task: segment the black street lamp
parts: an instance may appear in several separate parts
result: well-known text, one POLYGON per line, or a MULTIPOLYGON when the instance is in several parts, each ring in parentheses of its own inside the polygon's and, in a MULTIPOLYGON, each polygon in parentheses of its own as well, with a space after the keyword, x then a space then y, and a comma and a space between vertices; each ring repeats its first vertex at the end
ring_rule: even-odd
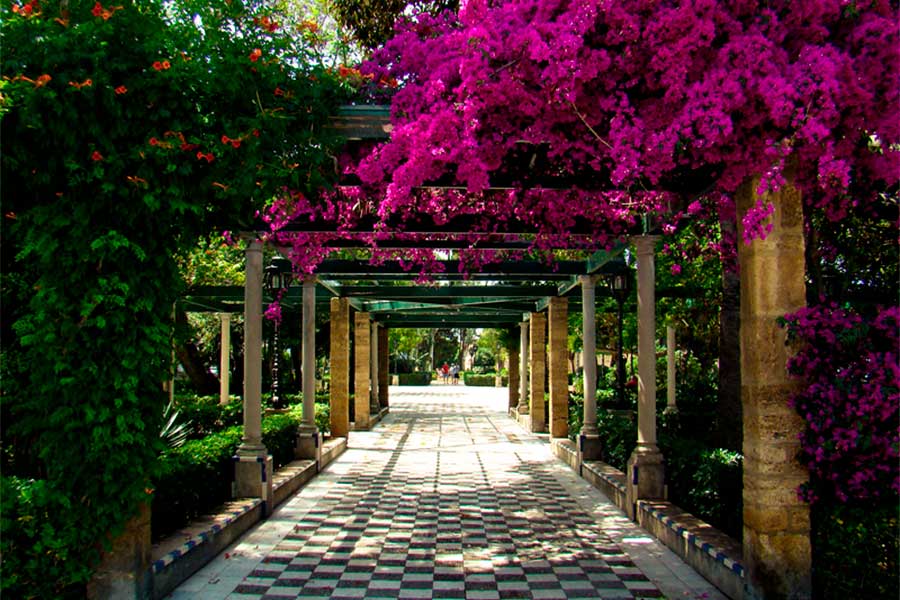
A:
MULTIPOLYGON (((264 286, 274 301, 280 301, 283 291, 289 287, 292 278, 291 267, 291 261, 277 253, 264 271, 264 286)), ((272 407, 277 408, 282 408, 282 400, 280 394, 279 356, 280 352, 279 345, 279 319, 274 322, 273 351, 272 376, 271 390, 272 394, 272 407)))
POLYGON ((615 274, 609 279, 608 284, 611 292, 617 303, 618 339, 618 353, 616 369, 616 389, 617 407, 621 409, 625 407, 624 391, 625 373, 625 367, 623 347, 623 305, 630 292, 631 282, 630 272, 626 270, 615 274))

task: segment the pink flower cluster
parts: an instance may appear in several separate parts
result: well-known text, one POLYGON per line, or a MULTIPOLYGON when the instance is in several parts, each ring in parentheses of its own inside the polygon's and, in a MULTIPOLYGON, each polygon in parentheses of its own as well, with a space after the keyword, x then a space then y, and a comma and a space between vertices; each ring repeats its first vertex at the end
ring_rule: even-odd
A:
MULTIPOLYGON (((789 171, 810 206, 835 219, 861 207, 900 178, 899 143, 897 6, 883 0, 858 5, 839 0, 714 1, 698 0, 655 2, 640 0, 565 2, 561 0, 471 0, 457 14, 419 15, 398 26, 395 36, 361 69, 376 78, 393 78, 403 83, 392 103, 393 136, 359 164, 357 174, 381 196, 377 213, 383 217, 418 212, 439 216, 471 204, 498 178, 524 189, 530 180, 562 177, 577 183, 575 205, 570 192, 542 191, 543 202, 529 206, 521 194, 495 195, 484 206, 492 228, 503 217, 541 209, 540 222, 550 230, 560 231, 589 214, 594 233, 614 234, 654 208, 597 191, 615 191, 626 197, 645 190, 677 195, 687 204, 701 194, 732 194, 749 176, 761 175, 760 192, 782 186, 789 171), (467 192, 426 199, 415 190, 426 183, 449 180, 467 192)), ((748 241, 766 235, 770 206, 762 201, 745 216, 748 241)), ((660 213, 675 226, 683 213, 660 213)))
POLYGON ((789 371, 803 381, 803 389, 791 398, 791 404, 806 422, 806 429, 801 435, 801 459, 809 468, 811 481, 800 489, 801 497, 812 503, 822 497, 832 497, 845 502, 900 494, 900 349, 900 308, 881 309, 873 318, 866 318, 832 304, 805 308, 785 318, 789 339, 798 346, 798 352, 788 362, 789 371))

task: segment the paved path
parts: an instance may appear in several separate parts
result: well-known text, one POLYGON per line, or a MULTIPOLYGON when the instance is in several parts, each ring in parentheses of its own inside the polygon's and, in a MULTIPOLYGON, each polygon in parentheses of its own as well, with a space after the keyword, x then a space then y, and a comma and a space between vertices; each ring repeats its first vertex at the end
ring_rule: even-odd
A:
POLYGON ((175 591, 172 599, 326 598, 477 599, 655 598, 716 600, 725 598, 677 557, 632 523, 607 499, 551 455, 547 442, 525 431, 505 415, 506 389, 435 385, 423 387, 391 387, 391 414, 371 432, 351 432, 349 450, 265 521, 175 591))

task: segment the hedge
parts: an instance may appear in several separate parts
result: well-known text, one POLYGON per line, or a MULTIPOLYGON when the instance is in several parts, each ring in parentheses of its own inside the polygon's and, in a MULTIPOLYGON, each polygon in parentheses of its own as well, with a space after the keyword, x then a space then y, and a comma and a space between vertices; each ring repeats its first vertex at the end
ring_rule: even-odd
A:
MULTIPOLYGON (((492 373, 486 374, 477 374, 466 372, 464 375, 464 385, 471 386, 494 387, 496 384, 496 374, 492 373)), ((508 385, 508 377, 502 377, 501 382, 503 386, 508 385)))
POLYGON ((398 379, 398 384, 402 386, 413 386, 430 385, 432 377, 430 372, 414 372, 412 373, 404 373, 395 375, 398 379))
MULTIPOLYGON (((243 430, 241 426, 233 426, 199 440, 188 441, 181 447, 168 450, 160 457, 158 473, 153 482, 154 494, 152 504, 152 536, 157 539, 183 526, 191 520, 210 511, 231 498, 231 485, 234 478, 234 456, 241 441, 243 430)), ((298 421, 290 413, 265 416, 262 421, 262 440, 271 455, 277 468, 293 460, 293 455, 298 421)))

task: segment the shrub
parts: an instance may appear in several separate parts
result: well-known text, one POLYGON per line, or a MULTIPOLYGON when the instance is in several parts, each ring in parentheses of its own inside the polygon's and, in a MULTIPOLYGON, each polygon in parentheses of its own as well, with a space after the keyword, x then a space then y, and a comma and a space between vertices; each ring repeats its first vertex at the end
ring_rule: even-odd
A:
MULTIPOLYGON (((477 374, 466 372, 464 375, 464 385, 471 386, 494 387, 496 384, 496 373, 477 374)), ((508 385, 508 378, 503 378, 501 381, 503 385, 508 385)))
MULTIPOLYGON (((160 457, 158 474, 154 480, 155 491, 152 504, 152 527, 154 539, 170 533, 195 518, 210 511, 231 497, 231 484, 234 478, 234 465, 233 458, 242 439, 242 427, 236 426, 209 435, 202 439, 189 441, 179 448, 168 450, 160 457)), ((266 416, 262 422, 262 438, 277 468, 292 460, 298 421, 291 413, 266 416)))
POLYGON ((398 384, 402 386, 410 386, 429 385, 432 377, 430 372, 414 372, 410 373, 401 373, 397 375, 398 379, 398 384))
POLYGON ((598 427, 601 443, 601 459, 608 464, 622 471, 626 471, 626 463, 637 444, 637 426, 635 420, 621 414, 598 408, 598 427))
POLYGON ((897 594, 897 574, 900 570, 900 539, 898 535, 898 507, 896 501, 889 501, 878 504, 868 503, 864 505, 822 501, 812 505, 813 596, 827 600, 842 600, 846 598, 895 598, 897 594))

